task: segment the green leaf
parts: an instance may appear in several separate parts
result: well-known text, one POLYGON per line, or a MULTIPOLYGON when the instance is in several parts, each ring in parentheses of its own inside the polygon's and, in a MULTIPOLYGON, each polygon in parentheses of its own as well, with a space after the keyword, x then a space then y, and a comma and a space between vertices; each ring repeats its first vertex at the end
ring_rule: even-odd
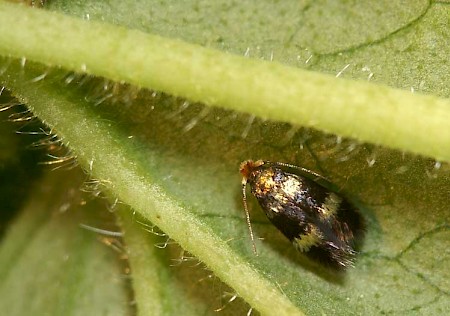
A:
MULTIPOLYGON (((224 281, 235 279, 234 289, 244 296, 253 292, 254 287, 265 293, 264 297, 252 297, 259 310, 268 312, 275 306, 287 313, 292 313, 296 309, 279 291, 276 287, 260 275, 217 234, 205 218, 194 213, 171 196, 170 191, 161 188, 157 183, 166 174, 171 174, 171 170, 164 169, 163 162, 168 154, 156 149, 156 153, 139 147, 139 139, 135 143, 129 139, 128 133, 135 134, 132 130, 123 130, 117 125, 113 125, 98 114, 96 109, 81 100, 76 90, 64 89, 64 84, 61 77, 54 75, 54 82, 49 78, 34 85, 27 84, 38 74, 31 71, 33 66, 29 65, 26 74, 20 74, 19 65, 10 65, 7 72, 10 79, 15 77, 19 80, 8 80, 8 86, 18 93, 22 91, 28 96, 20 95, 20 100, 29 105, 33 104, 32 111, 42 118, 53 121, 52 126, 61 138, 70 143, 70 149, 77 153, 79 163, 89 167, 93 175, 105 184, 106 188, 118 196, 123 201, 159 227, 188 250, 209 266, 224 281), (30 76, 17 78, 16 75, 30 76), (271 298, 268 302, 267 297, 271 298)), ((182 172, 183 167, 179 165, 177 169, 182 172)), ((153 132, 157 126, 153 124, 153 132)), ((195 181, 202 181, 200 177, 195 181)), ((178 163, 187 163, 182 160, 178 163)))
POLYGON ((220 283, 209 271, 203 268, 199 269, 200 263, 193 257, 178 246, 169 241, 166 236, 150 225, 143 226, 143 219, 129 216, 128 208, 122 208, 119 215, 124 234, 124 239, 127 246, 127 254, 132 274, 132 282, 134 293, 134 299, 137 303, 138 313, 142 315, 176 315, 181 314, 186 315, 213 314, 215 310, 224 310, 224 314, 245 314, 248 310, 247 304, 226 303, 235 297, 233 290, 220 283))
POLYGON ((96 234, 80 228, 80 224, 98 224, 108 220, 104 213, 96 211, 101 204, 99 200, 83 206, 84 198, 78 187, 83 181, 83 173, 78 172, 53 172, 44 176, 39 184, 35 184, 31 195, 19 216, 9 230, 0 247, 0 298, 0 307, 3 313, 10 315, 44 315, 129 314, 133 308, 129 305, 129 287, 124 276, 124 270, 118 258, 119 254, 101 244, 96 234), (71 178, 72 183, 65 180, 71 178))
MULTIPOLYGON (((21 8, 17 6, 0 2, 0 40, 0 53, 18 58, 23 57, 50 65, 58 65, 70 70, 90 73, 110 79, 129 83, 212 105, 254 114, 264 118, 312 127, 337 134, 433 157, 437 159, 450 159, 450 152, 445 145, 450 141, 447 123, 450 117, 450 101, 430 96, 417 95, 367 83, 335 79, 318 73, 304 71, 283 65, 244 58, 179 41, 94 21, 86 22, 56 14, 21 8), (434 140, 431 147, 429 138, 434 140)), ((375 41, 366 34, 364 44, 359 34, 351 41, 346 41, 347 49, 353 52, 352 45, 363 47, 375 41)), ((379 31, 386 35, 400 31, 392 26, 379 31)), ((351 24, 351 29, 356 29, 364 18, 364 14, 351 24)), ((332 56, 342 54, 342 48, 338 47, 332 56)), ((423 14, 423 5, 418 7, 418 13, 423 14)), ((342 19, 346 19, 347 10, 343 10, 342 19)), ((408 16, 401 15, 402 19, 408 21, 408 16)), ((368 19, 374 19, 371 12, 368 19)), ((316 22, 321 22, 320 14, 316 22)), ((381 35, 377 33, 377 42, 381 35)))
MULTIPOLYGON (((43 35, 35 43, 38 54, 52 53, 40 61, 50 65, 61 64, 69 69, 92 57, 94 61, 86 68, 99 75, 114 73, 110 78, 123 79, 141 86, 159 88, 158 79, 168 77, 164 91, 257 114, 271 119, 267 122, 216 108, 208 108, 169 96, 100 79, 92 79, 27 62, 23 65, 12 59, 0 78, 40 118, 52 127, 77 156, 80 163, 113 194, 129 205, 145 219, 155 224, 203 262, 252 306, 262 313, 355 314, 404 313, 443 314, 447 313, 449 255, 445 251, 449 238, 447 165, 397 152, 275 122, 280 120, 297 123, 319 121, 350 131, 355 128, 355 135, 362 140, 365 130, 386 145, 403 142, 408 150, 444 157, 447 150, 447 101, 433 97, 414 96, 378 86, 332 79, 278 65, 234 57, 158 37, 156 42, 146 42, 155 37, 122 28, 119 34, 112 25, 87 23, 62 17, 55 21, 46 15, 46 23, 34 21, 43 35), (261 256, 253 257, 242 212, 238 168, 240 160, 258 158, 295 163, 321 171, 357 203, 367 221, 367 236, 355 269, 339 274, 312 263, 294 250, 266 220, 255 203, 251 203, 255 233, 265 239, 256 243, 261 256), (177 57, 161 63, 159 71, 146 73, 132 62, 146 62, 154 57, 127 58, 141 52, 135 41, 127 42, 122 35, 132 33, 142 39, 142 52, 156 43, 176 45, 156 54, 177 57), (69 26, 80 28, 92 36, 90 42, 80 35, 79 50, 57 51, 53 35, 63 42, 69 26), (183 74, 182 66, 190 65, 185 52, 185 48, 191 53, 207 54, 218 68, 194 63, 203 80, 183 74), (108 42, 122 48, 118 57, 109 45, 105 61, 91 48, 108 42), (213 69, 231 69, 237 80, 232 83, 218 77, 213 69), (351 106, 359 102, 362 109, 346 112, 335 107, 340 104, 351 106), (391 125, 368 124, 371 118, 388 118, 391 125), (302 92, 301 99, 289 99, 289 91, 302 92), (294 85, 287 74, 307 83, 294 85), (405 128, 413 132, 408 137, 398 133, 405 128), (202 90, 209 83, 214 92, 202 90)), ((398 87, 416 87, 439 96, 448 96, 448 85, 437 84, 448 79, 442 70, 448 61, 431 55, 428 38, 444 53, 447 35, 435 26, 449 19, 445 4, 430 4, 417 1, 406 10, 390 7, 395 12, 390 15, 379 9, 356 7, 354 12, 345 5, 328 7, 325 2, 303 4, 298 2, 241 4, 215 3, 156 4, 147 10, 138 3, 125 9, 118 0, 109 7, 63 7, 74 15, 108 20, 115 23, 218 48, 222 46, 233 52, 256 51, 255 57, 269 58, 273 49, 275 58, 290 65, 309 60, 305 67, 335 73, 346 67, 344 74, 355 79, 373 73, 376 80, 398 87), (338 32, 339 21, 348 21, 350 31, 367 21, 377 30, 357 33, 338 32), (425 69, 408 67, 421 58, 435 67, 425 69), (306 28, 318 34, 316 42, 303 35, 306 28), (263 36, 268 25, 276 32, 272 38, 263 36), (393 65, 386 61, 386 51, 391 54, 393 65), (422 85, 416 78, 431 78, 422 85), (333 48, 329 36, 339 43, 333 48), (414 48, 407 45, 416 36, 414 48), (418 58, 407 64, 412 55, 418 58)), ((146 264, 162 268, 167 264, 149 251, 129 259, 137 268, 135 285, 137 305, 167 311, 171 300, 154 306, 158 296, 167 299, 168 288, 163 285, 170 276, 165 268, 156 287, 145 287, 146 264)), ((7 31, 12 42, 0 46, 16 56, 34 56, 34 50, 13 43, 31 43, 7 31)), ((131 250, 148 249, 153 241, 145 242, 133 228, 127 242, 131 250)), ((131 220, 121 213, 124 223, 131 220)), ((183 298, 189 304, 193 297, 183 298)), ((41 12, 29 15, 41 17, 41 12)))

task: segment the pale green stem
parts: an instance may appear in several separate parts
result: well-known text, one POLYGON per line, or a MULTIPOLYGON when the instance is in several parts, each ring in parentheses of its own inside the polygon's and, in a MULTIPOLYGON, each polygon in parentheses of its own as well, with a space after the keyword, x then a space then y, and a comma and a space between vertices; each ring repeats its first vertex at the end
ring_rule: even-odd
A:
POLYGON ((362 82, 349 81, 264 61, 245 58, 190 44, 108 24, 81 20, 60 14, 27 8, 23 6, 0 2, 0 54, 6 56, 23 57, 49 65, 56 65, 79 72, 87 72, 114 80, 128 82, 139 86, 153 89, 207 104, 254 114, 261 117, 315 128, 340 135, 433 157, 439 160, 450 160, 450 101, 430 96, 425 96, 362 82))

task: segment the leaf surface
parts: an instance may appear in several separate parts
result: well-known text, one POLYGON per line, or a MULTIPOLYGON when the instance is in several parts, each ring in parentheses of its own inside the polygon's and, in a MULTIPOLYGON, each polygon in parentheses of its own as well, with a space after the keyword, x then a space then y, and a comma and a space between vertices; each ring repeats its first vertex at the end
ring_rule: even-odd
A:
MULTIPOLYGON (((448 280, 449 255, 445 251, 449 238, 447 165, 381 148, 275 122, 279 118, 271 112, 261 112, 272 121, 263 121, 222 109, 210 108, 184 100, 99 79, 88 80, 84 77, 53 69, 44 80, 34 80, 48 70, 30 62, 23 67, 13 60, 1 75, 3 82, 57 132, 77 155, 80 163, 105 184, 109 191, 134 208, 141 216, 157 225, 199 259, 257 310, 269 314, 275 309, 288 313, 325 314, 350 314, 409 313, 440 314, 448 312, 448 280), (255 202, 251 202, 252 217, 256 234, 265 239, 256 243, 261 256, 253 257, 242 212, 238 168, 239 161, 258 158, 295 163, 319 171, 332 179, 360 208, 368 224, 364 246, 354 269, 338 274, 316 265, 297 253, 264 217, 255 202)), ((247 4, 196 2, 154 4, 150 7, 138 2, 124 7, 125 3, 118 1, 107 7, 97 4, 80 7, 62 4, 58 8, 79 17, 96 19, 228 51, 257 58, 274 59, 291 66, 299 66, 321 71, 358 79, 369 77, 378 82, 401 88, 413 88, 442 97, 449 97, 447 72, 448 60, 433 53, 433 49, 448 51, 448 36, 439 26, 449 19, 446 3, 411 2, 407 11, 393 5, 384 11, 382 6, 351 10, 346 6, 325 2, 259 2, 247 4), (361 32, 355 32, 368 22, 373 23, 361 32), (348 22, 348 26, 340 28, 342 21, 348 22)), ((419 143, 420 133, 416 128, 417 138, 403 138, 413 149, 419 143)), ((433 138, 426 146, 441 152, 443 144, 433 138)), ((382 97, 386 89, 372 90, 375 97, 382 97)), ((140 240, 130 243, 130 248, 142 246, 140 240)), ((387 142, 396 135, 380 137, 387 142)), ((446 121, 444 113, 434 117, 446 121)))

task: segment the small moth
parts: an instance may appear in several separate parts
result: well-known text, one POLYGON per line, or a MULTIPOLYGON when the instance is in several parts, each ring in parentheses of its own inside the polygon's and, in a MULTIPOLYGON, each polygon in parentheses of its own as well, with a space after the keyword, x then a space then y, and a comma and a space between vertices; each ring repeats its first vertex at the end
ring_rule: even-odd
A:
POLYGON ((242 184, 244 209, 255 254, 256 248, 247 205, 246 186, 249 185, 252 193, 256 198, 269 220, 291 241, 295 248, 313 258, 317 259, 334 267, 344 269, 352 265, 356 253, 355 244, 357 240, 364 231, 364 221, 357 209, 338 193, 323 186, 318 181, 329 183, 325 178, 314 172, 298 166, 277 162, 247 160, 241 163, 240 172, 243 176, 242 184), (310 179, 315 176, 315 180, 310 179))

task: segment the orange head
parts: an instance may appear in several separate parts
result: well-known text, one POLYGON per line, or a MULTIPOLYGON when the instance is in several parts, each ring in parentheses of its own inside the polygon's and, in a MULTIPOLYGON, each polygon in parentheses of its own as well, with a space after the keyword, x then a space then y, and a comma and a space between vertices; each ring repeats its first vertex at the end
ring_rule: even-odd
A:
POLYGON ((251 160, 246 160, 240 164, 240 172, 243 176, 245 181, 253 171, 258 167, 264 164, 264 161, 260 160, 255 161, 251 160))

